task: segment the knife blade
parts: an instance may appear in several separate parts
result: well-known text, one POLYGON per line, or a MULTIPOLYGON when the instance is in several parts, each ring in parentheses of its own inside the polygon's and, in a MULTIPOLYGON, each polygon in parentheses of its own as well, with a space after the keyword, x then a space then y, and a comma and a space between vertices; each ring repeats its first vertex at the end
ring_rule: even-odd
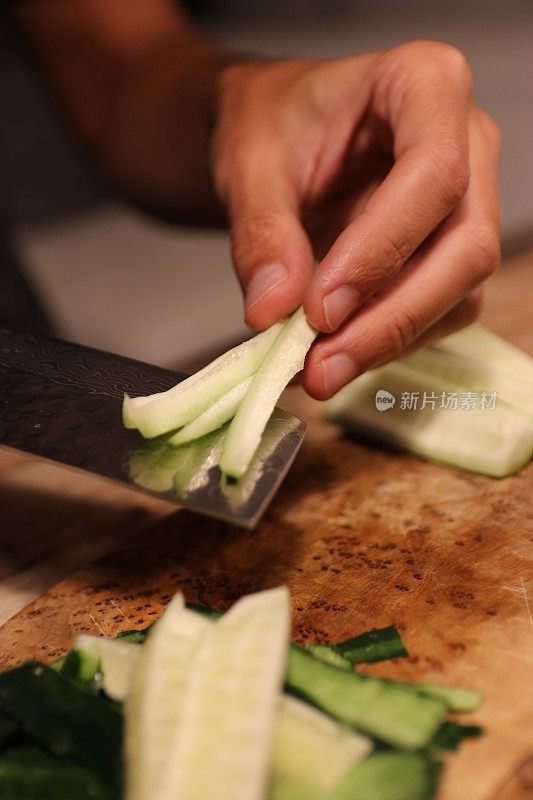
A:
POLYGON ((0 445, 17 449, 71 468, 85 470, 167 499, 183 507, 249 529, 255 526, 279 487, 302 442, 306 425, 295 416, 277 408, 269 421, 262 443, 248 472, 236 484, 228 484, 223 480, 218 464, 224 432, 224 428, 188 446, 175 449, 167 444, 164 437, 144 441, 137 432, 123 428, 121 412, 123 394, 144 395, 166 390, 187 376, 162 368, 75 344, 0 329, 0 445))

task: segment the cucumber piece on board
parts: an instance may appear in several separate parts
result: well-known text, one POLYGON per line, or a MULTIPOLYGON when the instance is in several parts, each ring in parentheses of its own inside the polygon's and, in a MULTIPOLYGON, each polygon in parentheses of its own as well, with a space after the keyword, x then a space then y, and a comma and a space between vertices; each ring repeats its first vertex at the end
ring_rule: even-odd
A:
POLYGON ((434 375, 428 375, 403 362, 394 362, 384 367, 364 374, 338 392, 326 405, 326 418, 340 424, 353 434, 365 439, 391 444, 427 458, 494 477, 503 477, 517 471, 529 461, 533 452, 533 424, 527 416, 501 403, 492 409, 438 408, 441 396, 457 391, 457 387, 434 375), (417 393, 421 403, 424 394, 435 399, 435 409, 428 403, 424 408, 410 409, 402 407, 402 395, 417 393), (383 411, 376 408, 376 395, 383 390, 395 397, 395 403, 383 411))
POLYGON ((433 797, 437 784, 439 768, 437 763, 424 753, 379 752, 372 755, 347 774, 333 792, 329 800, 423 800, 433 797))
POLYGON ((522 382, 524 386, 533 386, 533 360, 529 355, 479 324, 472 324, 466 328, 442 339, 432 347, 436 349, 465 356, 489 364, 507 374, 513 376, 522 382))
POLYGON ((58 672, 62 677, 78 686, 79 688, 89 691, 93 694, 97 694, 100 688, 99 681, 99 674, 100 660, 98 655, 92 652, 83 652, 74 648, 67 653, 61 661, 51 665, 51 668, 58 672))
POLYGON ((306 355, 317 334, 308 322, 301 306, 288 320, 254 376, 252 383, 240 405, 226 433, 220 465, 222 473, 231 478, 238 479, 246 472, 261 441, 262 434, 280 395, 291 379, 303 368, 306 355))
POLYGON ((219 620, 211 623, 211 630, 204 639, 192 664, 192 675, 180 722, 174 738, 159 800, 172 800, 178 796, 192 800, 219 800, 222 786, 226 797, 242 800, 261 800, 266 790, 274 717, 279 699, 289 632, 289 593, 285 586, 243 597, 219 620))
POLYGON ((123 420, 125 427, 138 429, 145 438, 152 438, 179 428, 189 422, 221 396, 256 372, 282 329, 283 323, 279 322, 270 328, 224 354, 195 374, 165 392, 134 398, 125 395, 123 406, 123 420))
MULTIPOLYGON (((506 405, 533 418, 533 380, 528 382, 525 376, 518 377, 506 370, 503 364, 494 364, 487 355, 482 359, 451 351, 437 346, 433 348, 424 348, 399 362, 412 367, 429 376, 433 375, 455 386, 460 391, 469 390, 475 392, 497 392, 498 403, 506 405)), ((533 370, 533 359, 529 370, 533 370)))
POLYGON ((427 684, 415 683, 413 684, 394 681, 398 685, 409 686, 420 694, 425 696, 434 698, 444 703, 449 711, 453 713, 462 713, 471 712, 479 709, 483 702, 483 697, 479 692, 472 690, 459 687, 449 687, 433 684, 427 684))
POLYGON ((3 749, 17 734, 20 730, 20 726, 12 719, 2 712, 0 712, 0 749, 3 749))
POLYGON ((182 717, 184 701, 188 693, 192 667, 196 652, 212 623, 199 615, 185 608, 182 594, 174 597, 158 620, 153 626, 142 650, 124 706, 125 720, 126 800, 143 800, 160 798, 163 772, 172 756, 173 738, 182 717))
POLYGON ((275 719, 271 768, 271 793, 277 796, 287 792, 287 787, 306 786, 310 795, 327 796, 347 771, 354 767, 368 755, 372 748, 371 740, 341 725, 320 711, 306 703, 288 695, 282 695, 275 719))
POLYGON ((105 784, 111 787, 121 786, 122 715, 110 704, 89 694, 46 666, 30 661, 19 667, 0 673, 0 710, 8 715, 18 723, 25 734, 55 756, 67 759, 92 771, 105 784))
POLYGON ((406 657, 408 653, 398 629, 393 625, 385 628, 368 631, 334 646, 337 651, 352 664, 363 663, 371 663, 399 657, 406 657))
POLYGON ((141 651, 140 646, 120 639, 112 639, 85 634, 81 634, 76 637, 74 644, 74 652, 78 652, 87 657, 92 657, 97 660, 101 678, 101 687, 110 699, 122 702, 127 695, 141 651))
POLYGON ((74 764, 61 761, 46 753, 30 747, 19 747, 10 750, 0 755, 0 797, 4 800, 120 800, 120 795, 105 785, 91 772, 74 764))
POLYGON ((431 745, 438 749, 452 751, 456 751, 464 739, 469 738, 477 738, 483 735, 484 731, 482 727, 475 725, 466 725, 453 721, 446 720, 440 727, 431 745))
POLYGON ((339 652, 335 646, 320 644, 308 644, 303 646, 305 650, 318 660, 335 667, 348 671, 352 671, 352 663, 339 652))
POLYGON ((445 705, 437 699, 420 696, 411 690, 380 679, 340 670, 317 660, 300 648, 292 646, 289 651, 288 667, 286 677, 286 687, 295 694, 302 697, 343 723, 399 749, 412 750, 424 747, 431 741, 443 719, 446 711, 445 705))

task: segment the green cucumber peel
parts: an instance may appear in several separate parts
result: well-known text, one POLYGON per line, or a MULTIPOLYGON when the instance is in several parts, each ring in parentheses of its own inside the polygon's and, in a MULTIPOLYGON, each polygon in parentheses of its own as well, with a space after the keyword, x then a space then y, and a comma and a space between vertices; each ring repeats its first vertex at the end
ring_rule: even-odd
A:
POLYGON ((408 656, 408 652, 403 641, 400 633, 395 626, 389 626, 384 628, 371 630, 335 645, 335 650, 352 664, 376 662, 395 658, 408 656))

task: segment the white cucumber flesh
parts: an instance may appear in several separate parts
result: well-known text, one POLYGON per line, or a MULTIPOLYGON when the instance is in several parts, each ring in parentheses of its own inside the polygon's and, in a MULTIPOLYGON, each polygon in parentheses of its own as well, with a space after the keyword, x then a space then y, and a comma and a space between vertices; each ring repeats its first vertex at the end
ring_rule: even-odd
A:
POLYGON ((140 645, 117 639, 113 639, 85 634, 81 634, 76 637, 74 644, 74 649, 97 657, 99 661, 99 670, 102 676, 102 688, 111 699, 121 702, 125 699, 130 687, 134 671, 141 653, 140 645))
POLYGON ((167 391, 147 396, 134 398, 125 395, 123 405, 123 422, 126 427, 135 428, 146 438, 152 438, 184 426, 218 398, 251 375, 258 369, 283 327, 281 322, 224 354, 198 372, 167 391))
POLYGON ((281 699, 274 727, 272 763, 272 786, 305 785, 327 795, 332 790, 347 770, 354 767, 370 753, 373 745, 369 738, 342 726, 322 712, 306 703, 285 694, 281 699))
POLYGON ((533 426, 527 416, 500 404, 490 410, 433 408, 429 405, 422 409, 408 410, 401 407, 402 392, 418 392, 421 399, 424 392, 437 395, 437 402, 441 392, 457 391, 457 387, 431 374, 425 374, 401 361, 362 375, 343 389, 328 402, 326 408, 327 418, 342 425, 363 437, 394 444, 424 457, 495 477, 503 477, 518 470, 530 460, 533 452, 533 426), (382 412, 376 408, 376 392, 386 390, 396 397, 395 405, 382 412))
POLYGON ((427 375, 433 375, 455 386, 460 391, 470 391, 489 394, 495 391, 498 403, 506 405, 533 418, 533 382, 529 383, 523 378, 518 378, 498 361, 494 362, 487 356, 484 361, 477 357, 438 348, 425 348, 398 362, 412 367, 427 375))
POLYGON ((174 446, 182 446, 207 434, 218 429, 233 417, 252 383, 252 376, 250 376, 219 398, 169 439, 168 443, 174 446))
POLYGON ((260 443, 263 432, 278 399, 283 390, 296 373, 303 368, 306 355, 317 334, 306 319, 304 309, 300 307, 289 319, 254 376, 252 383, 240 405, 226 434, 220 466, 222 473, 231 478, 238 479, 246 472, 260 443))
POLYGON ((533 360, 529 355, 479 324, 473 324, 462 330, 446 337, 435 344, 433 348, 477 359, 481 362, 487 362, 492 366, 512 375, 525 384, 533 385, 533 360))
POLYGON ((160 797, 162 773, 172 756, 172 744, 175 732, 181 723, 184 702, 188 692, 196 650, 211 628, 211 621, 185 608, 182 595, 176 595, 152 629, 146 641, 141 648, 141 655, 134 672, 131 687, 125 702, 125 751, 126 781, 125 800, 155 800, 160 797))
POLYGON ((192 677, 182 712, 181 723, 172 744, 172 758, 168 760, 161 793, 148 795, 159 800, 174 800, 181 797, 190 800, 219 800, 222 790, 225 797, 235 800, 262 800, 266 792, 274 716, 278 704, 286 657, 289 627, 289 595, 285 586, 242 598, 222 618, 212 625, 194 660, 192 677))

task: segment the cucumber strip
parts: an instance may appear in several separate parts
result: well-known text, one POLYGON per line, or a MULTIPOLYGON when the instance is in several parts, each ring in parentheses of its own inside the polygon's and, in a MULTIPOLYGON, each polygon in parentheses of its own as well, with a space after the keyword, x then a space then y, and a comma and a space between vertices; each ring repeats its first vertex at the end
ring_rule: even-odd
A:
POLYGON ((4 800, 57 800, 61 799, 76 800, 119 800, 119 795, 105 785, 91 772, 81 767, 57 759, 47 754, 29 747, 18 747, 0 755, 0 797, 4 800))
POLYGON ((169 439, 168 444, 175 446, 180 446, 188 443, 218 429, 233 417, 250 386, 252 382, 252 376, 250 376, 219 398, 169 439))
POLYGON ((269 418, 282 391, 296 373, 303 368, 306 354, 317 334, 308 322, 301 306, 289 319, 260 366, 246 395, 240 405, 226 434, 220 466, 222 473, 231 478, 238 479, 245 473, 260 443, 262 435, 269 418))
POLYGON ((368 755, 372 748, 371 740, 340 725, 329 717, 306 703, 286 695, 281 698, 274 726, 271 778, 274 796, 282 790, 275 789, 276 785, 287 786, 287 784, 305 785, 309 788, 324 794, 329 793, 349 769, 354 767, 368 755))
POLYGON ((139 645, 118 639, 112 639, 84 634, 80 634, 76 638, 74 644, 74 650, 80 652, 86 656, 91 656, 97 660, 101 677, 101 686, 109 698, 122 702, 126 698, 141 651, 139 645))
POLYGON ((177 797, 193 800, 220 799, 222 787, 225 797, 243 800, 260 800, 265 793, 275 709, 278 702, 287 646, 289 622, 289 595, 285 586, 242 598, 218 622, 211 622, 211 631, 205 638, 194 661, 192 679, 172 748, 161 793, 150 795, 158 800, 172 800, 177 797))
POLYGON ((191 483, 198 477, 205 476, 207 464, 219 454, 223 435, 222 431, 215 431, 201 438, 197 439, 182 447, 176 448, 169 445, 167 441, 145 441, 130 455, 128 467, 129 474, 134 483, 144 489, 161 493, 169 492, 175 489, 180 492, 187 490, 191 483))
POLYGON ((432 697, 444 703, 449 711, 455 713, 462 713, 471 712, 477 710, 481 707, 484 698, 480 693, 473 690, 456 687, 449 687, 431 684, 425 684, 415 683, 413 684, 394 681, 394 683, 409 686, 420 694, 428 697, 432 697))
POLYGON ((440 394, 457 388, 434 375, 428 376, 402 362, 396 362, 361 376, 343 389, 326 404, 326 415, 329 420, 340 423, 352 432, 367 438, 392 444, 404 448, 421 456, 494 477, 503 477, 517 471, 530 460, 533 450, 533 426, 525 415, 517 413, 498 403, 493 410, 434 409, 429 405, 422 409, 408 410, 401 407, 402 392, 433 394, 439 399, 440 394), (385 411, 378 411, 375 404, 376 392, 384 389, 396 396, 396 404, 385 411))
POLYGON ((441 339, 433 348, 473 358, 483 362, 487 362, 506 373, 514 376, 525 384, 533 385, 533 360, 529 355, 479 324, 473 324, 458 332, 441 339))
POLYGON ((0 712, 0 749, 3 749, 17 734, 20 730, 20 726, 12 719, 4 713, 0 712))
POLYGON ((143 644, 152 628, 152 625, 147 628, 138 630, 128 630, 121 632, 115 637, 118 640, 122 640, 134 644, 143 644))
POLYGON ((224 612, 218 610, 205 605, 200 603, 191 603, 187 602, 186 607, 191 610, 206 617, 211 619, 216 620, 223 616, 224 612))
POLYGON ((475 392, 497 392, 497 404, 503 403, 517 411, 533 417, 533 382, 528 382, 526 378, 516 376, 499 363, 494 364, 487 355, 483 361, 477 358, 435 347, 423 349, 404 359, 400 362, 419 371, 428 376, 433 375, 455 386, 458 391, 469 390, 475 392))
POLYGON ((465 738, 479 738, 484 732, 482 727, 474 725, 465 725, 452 721, 445 721, 438 730, 433 742, 433 746, 439 749, 451 751, 456 751, 465 738))
POLYGON ((424 800, 433 796, 437 786, 439 766, 424 753, 405 753, 383 752, 373 754, 343 778, 332 794, 330 800, 424 800))
POLYGON ((352 664, 377 662, 383 660, 408 656, 408 652, 403 642, 401 635, 395 625, 369 631, 335 645, 335 650, 352 664))
POLYGON ((180 427, 189 422, 219 397, 256 372, 282 329, 284 324, 280 322, 270 328, 224 354, 194 375, 167 391, 143 397, 132 398, 125 394, 123 406, 123 422, 126 427, 137 428, 145 438, 152 438, 180 427))
POLYGON ((329 794, 313 786, 306 780, 299 780, 287 778, 279 778, 272 782, 267 793, 267 800, 331 800, 329 794))
POLYGON ((321 644, 309 644, 304 645, 304 649, 312 655, 316 659, 332 666, 349 671, 352 671, 352 663, 339 652, 334 646, 321 644))
POLYGON ((26 734, 48 751, 61 758, 65 758, 92 771, 104 783, 113 788, 121 784, 121 758, 122 718, 120 713, 108 703, 79 688, 48 667, 30 661, 19 667, 0 673, 0 709, 18 723, 26 734))
POLYGON ((185 608, 182 595, 177 594, 150 631, 133 675, 133 681, 124 706, 125 720, 126 800, 142 800, 159 798, 163 771, 170 758, 173 734, 181 719, 184 700, 188 690, 194 656, 203 638, 209 630, 212 622, 185 608))
POLYGON ((93 694, 97 694, 99 689, 99 671, 100 661, 98 656, 93 653, 85 653, 74 649, 69 651, 59 665, 58 663, 51 665, 51 668, 59 672, 64 679, 68 680, 84 690, 89 691, 93 694))
POLYGON ((408 750, 422 748, 432 740, 445 715, 446 706, 435 698, 423 697, 410 689, 379 679, 354 673, 349 673, 318 661, 301 649, 294 646, 289 649, 288 669, 286 676, 286 686, 293 693, 304 698, 341 722, 395 747, 408 750))

